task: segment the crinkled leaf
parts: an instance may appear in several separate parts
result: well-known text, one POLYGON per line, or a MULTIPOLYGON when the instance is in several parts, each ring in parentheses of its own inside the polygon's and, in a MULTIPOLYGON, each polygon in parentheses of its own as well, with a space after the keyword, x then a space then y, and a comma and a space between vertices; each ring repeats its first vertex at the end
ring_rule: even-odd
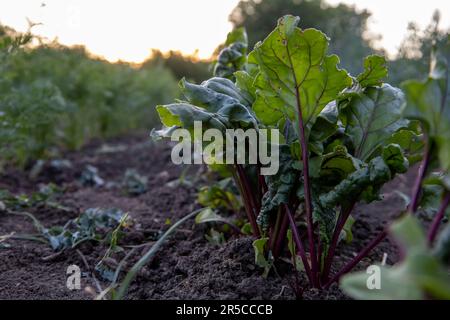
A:
POLYGON ((190 103, 184 102, 166 105, 160 105, 156 108, 163 124, 168 127, 178 126, 190 130, 194 129, 194 121, 201 121, 204 129, 215 128, 223 131, 228 128, 241 127, 256 126, 256 120, 251 111, 242 103, 247 103, 244 97, 241 96, 238 90, 232 82, 226 79, 213 78, 199 85, 192 84, 183 79, 180 83, 183 93, 190 103))
POLYGON ((390 180, 392 176, 391 171, 388 166, 381 157, 373 158, 368 165, 363 167, 360 169, 355 171, 337 185, 331 191, 320 196, 320 206, 323 208, 332 208, 340 204, 345 203, 359 197, 362 191, 368 187, 374 185, 379 186, 390 180))
POLYGON ((319 178, 322 183, 328 185, 335 185, 345 178, 351 173, 361 168, 363 163, 349 154, 345 146, 339 145, 334 148, 333 152, 324 155, 320 157, 313 158, 310 165, 314 166, 315 162, 319 162, 317 173, 316 177, 312 172, 311 177, 319 178))
POLYGON ((258 65, 260 71, 254 83, 257 88, 257 97, 253 107, 257 116, 266 125, 276 125, 282 118, 286 117, 293 121, 297 121, 297 109, 301 108, 305 126, 308 130, 315 121, 317 117, 326 105, 337 97, 339 92, 351 84, 351 79, 346 71, 338 69, 339 58, 335 55, 327 56, 328 42, 326 35, 315 29, 302 30, 296 27, 299 18, 291 16, 285 16, 279 20, 277 28, 261 43, 255 46, 254 51, 249 54, 249 62, 258 65))
POLYGON ((215 112, 223 105, 231 104, 235 104, 236 100, 244 106, 248 106, 252 103, 244 97, 233 82, 224 78, 215 77, 205 81, 200 85, 190 83, 183 78, 180 82, 180 87, 183 94, 190 103, 208 110, 208 111, 215 112))
POLYGON ((247 34, 244 28, 237 28, 232 31, 228 34, 227 39, 225 43, 225 48, 223 48, 219 54, 217 61, 214 67, 214 75, 217 76, 230 79, 233 79, 233 75, 237 70, 242 70, 246 62, 247 48, 248 45, 247 34))
POLYGON ((397 173, 404 173, 408 170, 409 166, 408 159, 404 156, 402 148, 397 144, 390 144, 383 148, 382 157, 385 162, 389 167, 393 171, 397 173))
POLYGON ((280 145, 280 167, 276 175, 270 175, 265 177, 268 190, 263 196, 261 209, 258 216, 257 221, 263 231, 268 231, 270 215, 276 213, 280 205, 288 202, 292 191, 298 178, 298 172, 293 167, 294 161, 291 156, 289 147, 286 145, 280 145))
POLYGON ((406 129, 401 129, 393 134, 386 142, 390 144, 398 144, 403 150, 411 166, 412 165, 420 161, 421 161, 424 144, 423 140, 423 136, 415 133, 414 131, 406 129))

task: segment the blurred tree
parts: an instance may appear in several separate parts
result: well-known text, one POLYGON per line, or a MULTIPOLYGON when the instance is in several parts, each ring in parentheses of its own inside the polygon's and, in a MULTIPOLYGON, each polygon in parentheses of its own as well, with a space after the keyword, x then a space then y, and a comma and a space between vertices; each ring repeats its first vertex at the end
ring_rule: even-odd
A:
POLYGON ((450 54, 449 47, 445 45, 449 38, 450 29, 445 30, 440 29, 440 13, 437 9, 434 14, 432 20, 428 26, 423 31, 416 23, 409 23, 408 30, 406 37, 401 43, 397 57, 390 62, 390 79, 393 84, 398 84, 407 79, 419 79, 423 77, 423 74, 427 74, 429 70, 429 61, 432 49, 434 45, 438 46, 445 56, 450 60, 450 54))
POLYGON ((366 56, 374 52, 371 44, 375 37, 367 32, 367 20, 370 16, 369 11, 358 11, 353 7, 343 4, 334 7, 329 5, 324 0, 249 0, 245 1, 241 1, 232 12, 229 19, 235 27, 239 27, 244 26, 247 30, 249 37, 249 44, 251 49, 256 42, 262 40, 275 27, 277 18, 287 14, 297 15, 301 17, 300 27, 305 28, 316 28, 321 30, 331 38, 330 47, 331 52, 338 54, 341 58, 341 65, 354 74, 358 73, 362 68, 362 59, 366 56))
POLYGON ((172 71, 172 72, 176 79, 180 79, 184 77, 188 78, 188 80, 199 83, 211 77, 210 62, 200 59, 194 55, 193 56, 185 55, 178 51, 170 51, 167 53, 163 53, 158 50, 153 50, 150 58, 143 63, 143 68, 150 67, 157 65, 161 65, 172 71))

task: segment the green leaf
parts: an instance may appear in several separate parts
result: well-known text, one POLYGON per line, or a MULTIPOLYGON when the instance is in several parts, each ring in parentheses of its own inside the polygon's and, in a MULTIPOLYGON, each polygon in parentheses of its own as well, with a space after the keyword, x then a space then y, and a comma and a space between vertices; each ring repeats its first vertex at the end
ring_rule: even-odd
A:
POLYGON ((259 239, 258 239, 253 242, 253 246, 255 254, 255 264, 262 268, 264 268, 264 272, 263 277, 267 277, 269 271, 272 266, 273 262, 273 257, 272 259, 271 255, 269 251, 269 256, 267 259, 265 253, 266 252, 266 248, 269 238, 261 238, 259 239))
POLYGON ((276 125, 284 116, 297 123, 297 109, 301 108, 306 129, 310 128, 320 113, 327 104, 336 98, 339 92, 350 85, 352 81, 346 71, 338 69, 339 58, 335 55, 327 56, 328 40, 325 34, 315 29, 302 30, 296 27, 299 19, 292 16, 285 16, 279 20, 278 27, 261 43, 256 45, 254 51, 249 54, 249 62, 258 65, 260 71, 254 83, 257 88, 257 97, 253 108, 260 121, 267 125, 276 125))
POLYGON ((397 131, 402 128, 405 128, 408 124, 407 120, 402 119, 402 112, 405 106, 405 100, 402 91, 389 85, 385 84, 381 87, 370 87, 364 90, 364 93, 351 96, 349 100, 339 106, 341 112, 340 116, 345 128, 346 132, 350 138, 355 148, 355 156, 364 161, 368 160, 380 146, 384 145, 389 138, 397 131))
POLYGON ((292 258, 292 263, 297 271, 300 272, 305 271, 301 257, 297 256, 297 252, 292 234, 292 230, 290 229, 289 228, 287 232, 288 248, 292 258))
POLYGON ((356 77, 361 87, 377 86, 381 86, 383 82, 383 79, 387 77, 388 73, 386 60, 383 56, 375 55, 371 55, 366 57, 364 61, 364 71, 356 77))
POLYGON ((376 157, 370 161, 369 165, 355 171, 337 185, 329 192, 323 194, 319 196, 320 207, 325 208, 332 208, 340 204, 359 198, 361 194, 367 187, 372 186, 378 187, 391 179, 392 177, 390 169, 381 157, 376 157))
POLYGON ((190 103, 184 102, 166 105, 160 105, 156 108, 163 124, 167 127, 179 126, 192 131, 194 127, 194 121, 201 121, 204 130, 211 128, 215 128, 223 131, 228 128, 256 126, 256 120, 253 114, 243 103, 247 103, 244 97, 241 96, 238 90, 232 82, 226 79, 221 79, 213 78, 199 85, 192 84, 183 79, 180 84, 183 93, 190 103))
POLYGON ((197 200, 202 206, 207 207, 214 209, 224 208, 225 209, 237 212, 241 206, 240 202, 232 192, 226 190, 218 185, 214 185, 202 187, 199 192, 197 200))
MULTIPOLYGON (((437 212, 443 199, 445 193, 450 191, 450 179, 449 175, 441 172, 435 172, 430 174, 423 180, 422 185, 422 192, 420 198, 419 205, 419 209, 426 214, 429 219, 432 219, 437 212)), ((446 215, 450 217, 450 206, 446 211, 446 215)))
POLYGON ((390 227, 391 232, 392 232, 399 244, 407 250, 422 250, 426 252, 427 248, 425 235, 419 223, 412 215, 407 215, 395 223, 390 227))
POLYGON ((253 103, 256 97, 256 88, 253 86, 254 78, 246 72, 244 71, 238 71, 234 73, 236 80, 236 87, 238 88, 239 92, 246 100, 251 102, 252 103, 253 103))
POLYGON ((225 238, 223 233, 211 228, 209 232, 209 234, 205 234, 205 237, 208 242, 214 245, 220 245, 224 243, 225 243, 225 238))
POLYGON ((257 221, 264 233, 268 230, 270 217, 271 214, 276 214, 278 208, 281 204, 288 203, 293 189, 295 187, 295 183, 298 179, 298 174, 297 170, 293 168, 294 161, 291 156, 289 147, 286 145, 280 145, 279 158, 280 167, 277 174, 268 176, 265 177, 268 189, 262 199, 261 209, 258 216, 257 221))
POLYGON ((244 28, 237 28, 232 31, 228 34, 227 39, 225 43, 225 48, 223 48, 219 54, 217 61, 214 67, 214 75, 220 77, 231 79, 234 79, 234 74, 235 72, 243 69, 247 60, 246 53, 247 55, 247 47, 248 45, 247 34, 244 28))
POLYGON ((200 85, 193 84, 188 82, 183 78, 180 82, 180 87, 183 94, 188 100, 192 104, 202 107, 210 111, 217 111, 217 107, 220 107, 221 103, 224 105, 229 104, 234 104, 236 100, 244 106, 248 106, 252 103, 242 95, 240 89, 231 81, 224 78, 215 77, 205 81, 200 85))
POLYGON ((197 215, 195 219, 195 223, 198 224, 210 222, 228 222, 228 220, 219 215, 213 210, 210 208, 205 208, 204 210, 200 211, 197 215))
POLYGON ((241 231, 244 235, 252 235, 252 228, 250 223, 248 222, 246 223, 242 226, 241 231))
POLYGON ((353 237, 352 228, 356 221, 351 214, 345 223, 342 231, 340 236, 346 243, 350 243, 353 241, 353 237))
POLYGON ((394 173, 405 173, 409 167, 409 163, 408 159, 404 157, 403 151, 401 147, 397 144, 389 144, 383 148, 382 153, 382 157, 384 161, 388 166, 394 173))
MULTIPOLYGON (((315 161, 320 161, 319 167, 318 174, 317 178, 320 178, 323 184, 334 186, 335 185, 344 179, 351 173, 361 168, 363 163, 349 154, 345 146, 339 145, 334 148, 333 152, 324 155, 320 157, 312 158, 317 160, 310 162, 313 166, 315 161)), ((313 173, 311 176, 314 177, 313 173)))
POLYGON ((365 272, 360 272, 344 276, 341 281, 341 287, 346 293, 355 298, 360 299, 395 300, 403 299, 413 300, 429 298, 442 299, 450 299, 450 278, 446 270, 428 248, 424 234, 418 221, 412 215, 407 215, 391 226, 391 231, 396 238, 406 250, 406 255, 403 261, 393 267, 379 267, 380 283, 381 289, 369 289, 367 285, 370 275, 365 272))
POLYGON ((242 43, 247 44, 248 40, 247 34, 245 28, 239 27, 241 28, 237 28, 228 33, 225 45, 228 46, 232 45, 234 43, 238 43, 238 42, 242 43))
POLYGON ((80 181, 83 185, 94 186, 99 187, 105 184, 105 181, 99 175, 99 169, 91 165, 86 165, 86 166, 82 172, 80 177, 80 181))
POLYGON ((405 92, 407 100, 407 107, 404 112, 406 117, 414 119, 420 120, 426 131, 429 139, 436 143, 438 150, 438 156, 441 168, 446 171, 450 169, 450 110, 448 97, 448 62, 443 56, 437 55, 432 62, 429 78, 424 81, 409 80, 403 83, 402 87, 405 92))
POLYGON ((339 127, 337 123, 338 119, 338 112, 337 107, 335 101, 331 102, 321 111, 311 129, 310 136, 309 147, 311 151, 317 154, 322 154, 324 150, 323 145, 326 140, 335 133, 339 127))
POLYGON ((447 224, 443 230, 440 233, 437 240, 435 249, 434 251, 436 256, 440 259, 442 263, 449 265, 450 265, 450 224, 447 224))
POLYGON ((135 169, 127 169, 124 176, 122 184, 123 184, 126 193, 130 195, 135 196, 145 193, 148 189, 147 184, 148 180, 146 176, 143 176, 138 173, 135 169))
POLYGON ((423 137, 422 135, 417 135, 414 131, 406 129, 401 129, 393 134, 387 141, 386 143, 391 144, 398 144, 403 150, 411 166, 412 165, 422 160, 422 154, 424 146, 423 137))

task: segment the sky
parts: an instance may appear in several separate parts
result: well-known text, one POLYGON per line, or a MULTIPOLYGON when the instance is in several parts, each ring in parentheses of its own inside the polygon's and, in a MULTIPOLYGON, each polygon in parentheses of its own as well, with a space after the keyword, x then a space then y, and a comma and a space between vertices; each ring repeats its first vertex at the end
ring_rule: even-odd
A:
MULTIPOLYGON (((187 54, 197 53, 200 58, 208 58, 222 41, 233 26, 228 22, 228 15, 240 0, 59 0, 1 0, 0 5, 0 22, 21 31, 27 30, 27 18, 34 22, 43 23, 33 28, 33 33, 52 39, 57 38, 59 42, 68 45, 83 44, 93 53, 111 61, 122 60, 139 63, 149 56, 152 48, 157 48, 163 51, 179 50, 187 54)), ((332 5, 342 2, 355 5, 359 9, 368 9, 374 14, 369 23, 370 31, 381 35, 382 39, 375 45, 386 48, 390 54, 394 56, 406 32, 408 23, 413 20, 423 27, 430 22, 434 9, 439 8, 442 14, 441 27, 450 27, 450 0, 326 0, 332 5)))

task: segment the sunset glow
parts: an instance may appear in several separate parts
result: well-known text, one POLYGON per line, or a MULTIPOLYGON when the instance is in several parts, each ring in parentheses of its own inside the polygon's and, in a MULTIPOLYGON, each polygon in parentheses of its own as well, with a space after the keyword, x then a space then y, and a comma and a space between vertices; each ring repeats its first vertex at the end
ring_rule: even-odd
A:
MULTIPOLYGON (((74 0, 67 1, 55 0, 5 0, 0 3, 0 22, 23 32, 27 27, 27 19, 42 24, 33 28, 34 33, 51 39, 56 38, 62 43, 68 45, 83 44, 93 53, 114 61, 120 59, 128 61, 139 62, 149 56, 153 47, 163 51, 179 50, 187 54, 197 53, 200 58, 207 58, 222 41, 232 26, 228 21, 228 16, 239 0, 155 0, 145 1, 139 0, 115 1, 99 0, 92 1, 74 0)), ((408 21, 416 21, 423 27, 430 21, 434 9, 439 8, 442 13, 442 27, 450 27, 450 1, 446 0, 410 1, 405 8, 405 1, 393 0, 344 0, 345 3, 354 4, 360 9, 367 8, 374 14, 370 22, 371 31, 382 35, 383 39, 377 44, 386 48, 391 54, 395 53, 405 33, 408 21)), ((332 5, 337 4, 340 0, 328 0, 332 5)))

